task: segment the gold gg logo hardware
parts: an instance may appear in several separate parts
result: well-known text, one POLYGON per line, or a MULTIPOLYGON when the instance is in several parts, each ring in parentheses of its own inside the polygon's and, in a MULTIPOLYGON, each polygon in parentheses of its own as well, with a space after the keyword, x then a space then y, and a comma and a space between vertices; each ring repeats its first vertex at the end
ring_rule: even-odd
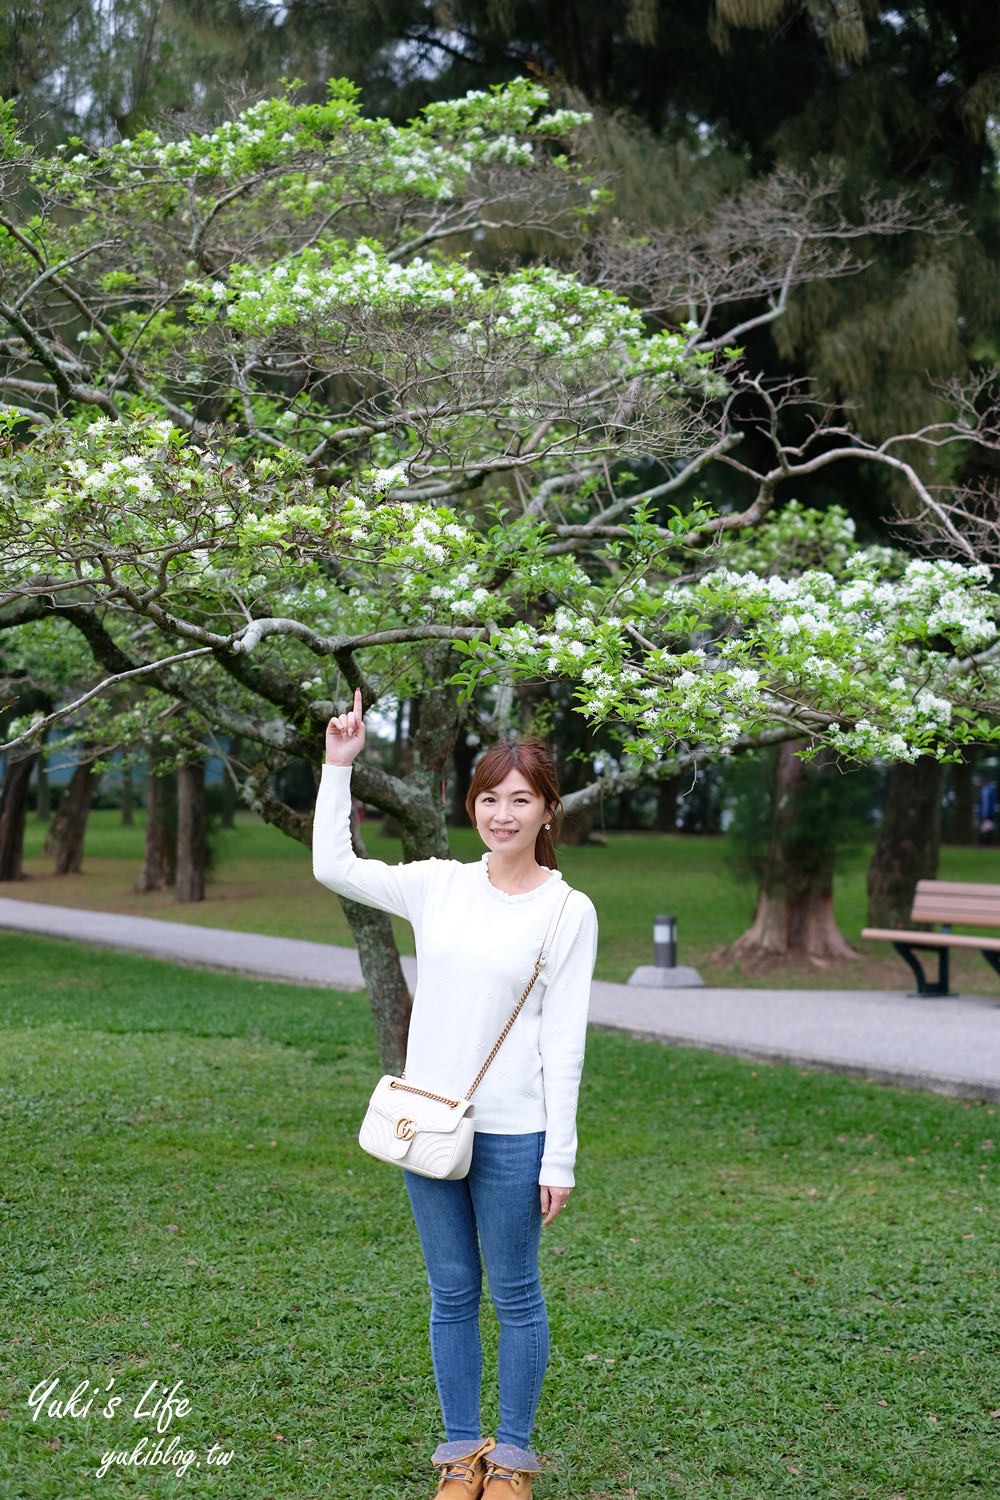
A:
POLYGON ((401 1141, 411 1141, 415 1134, 415 1127, 413 1121, 406 1117, 400 1117, 395 1124, 394 1133, 396 1138, 401 1141))

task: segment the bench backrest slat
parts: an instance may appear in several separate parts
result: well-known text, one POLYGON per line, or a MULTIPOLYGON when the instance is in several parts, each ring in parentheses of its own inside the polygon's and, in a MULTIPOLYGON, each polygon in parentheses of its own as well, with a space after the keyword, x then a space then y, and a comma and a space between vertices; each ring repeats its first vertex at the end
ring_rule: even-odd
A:
POLYGON ((976 926, 1000 926, 1000 885, 993 885, 953 882, 920 881, 917 886, 912 912, 913 922, 935 922, 976 926))

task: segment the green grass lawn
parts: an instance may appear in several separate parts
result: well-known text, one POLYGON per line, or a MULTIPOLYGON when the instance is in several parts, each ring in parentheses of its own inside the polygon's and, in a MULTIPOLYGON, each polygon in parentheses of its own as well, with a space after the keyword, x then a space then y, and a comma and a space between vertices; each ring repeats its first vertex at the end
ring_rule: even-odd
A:
MULTIPOLYGON (((679 962, 697 967, 707 983, 796 987, 909 989, 911 974, 887 944, 857 943, 866 919, 865 873, 871 850, 859 848, 846 856, 836 882, 836 912, 842 932, 858 946, 864 960, 818 968, 796 967, 747 974, 717 959, 716 952, 741 934, 752 921, 756 891, 730 868, 725 839, 645 834, 610 834, 606 845, 562 849, 559 859, 568 879, 593 897, 601 921, 597 977, 623 982, 637 965, 652 962, 652 921, 658 912, 675 914, 679 923, 679 962)), ((133 889, 142 854, 143 827, 123 828, 118 812, 99 811, 91 816, 83 875, 64 879, 51 876, 51 860, 41 854, 44 826, 31 821, 28 831, 27 881, 0 887, 0 893, 13 897, 350 945, 351 936, 337 900, 313 881, 308 850, 248 815, 238 817, 236 829, 214 833, 215 863, 205 902, 179 906, 171 892, 139 895, 133 889)), ((1000 849, 953 848, 942 851, 941 877, 959 880, 1000 880, 1000 849)), ((1000 996, 1000 980, 975 952, 952 955, 953 986, 967 992, 1000 996)), ((370 855, 397 861, 401 846, 370 823, 365 832, 370 855)), ((452 854, 467 861, 477 858, 482 849, 472 829, 452 832, 452 854)), ((409 928, 402 922, 397 928, 401 949, 413 952, 409 928)))
MULTIPOLYGON (((377 1067, 365 998, 187 970, 127 955, 0 935, 0 1114, 3 1136, 0 1229, 4 1329, 0 1394, 0 1500, 419 1500, 434 1490, 426 1459, 440 1435, 426 1340, 424 1278, 400 1175, 362 1155, 354 1137, 377 1067), (159 1437, 152 1407, 165 1388, 190 1404, 161 1434, 193 1462, 186 1472, 117 1464, 97 1478, 104 1456, 159 1437), (57 1377, 55 1400, 84 1385, 76 1415, 32 1414, 28 1395, 57 1377)), ((995 1174, 997 1119, 994 1107, 594 1033, 582 1092, 579 1188, 542 1247, 555 1350, 536 1435, 547 1465, 537 1494, 571 1500, 974 1500, 996 1494, 1000 1456, 1000 1366, 995 1174)))

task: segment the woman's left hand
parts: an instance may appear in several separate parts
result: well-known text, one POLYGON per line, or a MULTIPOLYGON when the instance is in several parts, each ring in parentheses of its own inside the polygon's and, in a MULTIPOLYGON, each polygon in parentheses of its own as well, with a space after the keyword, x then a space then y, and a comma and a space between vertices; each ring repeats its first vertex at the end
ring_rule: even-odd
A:
POLYGON ((552 1187, 541 1185, 540 1192, 542 1217, 542 1226, 544 1227, 552 1222, 565 1206, 572 1190, 565 1187, 552 1187))

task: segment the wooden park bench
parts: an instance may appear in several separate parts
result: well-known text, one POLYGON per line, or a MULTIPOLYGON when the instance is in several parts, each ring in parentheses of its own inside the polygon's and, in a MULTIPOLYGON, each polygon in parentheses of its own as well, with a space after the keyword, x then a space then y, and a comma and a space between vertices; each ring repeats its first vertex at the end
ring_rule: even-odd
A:
POLYGON ((862 931, 862 938, 890 940, 916 976, 918 994, 928 996, 949 995, 949 960, 951 948, 977 949, 996 972, 1000 974, 1000 937, 952 933, 952 924, 1000 928, 1000 885, 923 880, 918 883, 911 913, 911 923, 941 923, 938 931, 907 931, 867 928, 862 931), (938 973, 936 981, 928 981, 917 950, 927 950, 938 955, 938 973))

